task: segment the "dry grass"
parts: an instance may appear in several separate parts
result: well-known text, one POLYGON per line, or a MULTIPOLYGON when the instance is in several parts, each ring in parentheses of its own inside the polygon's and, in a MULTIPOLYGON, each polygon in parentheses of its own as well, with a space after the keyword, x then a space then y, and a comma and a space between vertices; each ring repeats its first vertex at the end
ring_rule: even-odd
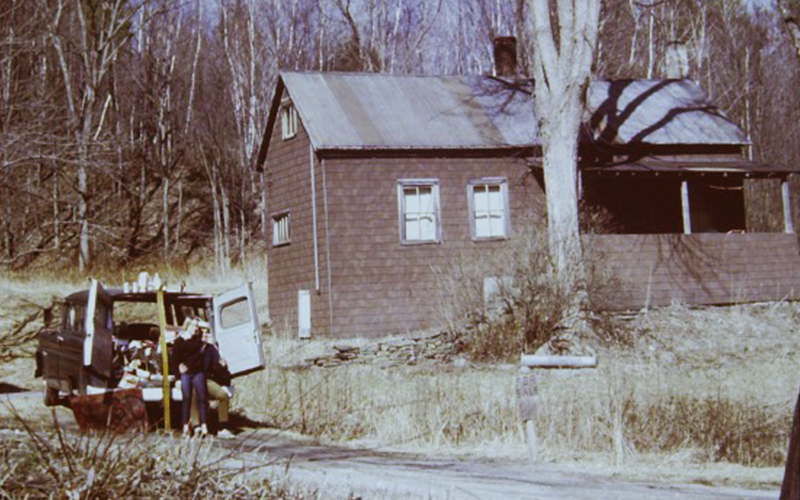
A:
POLYGON ((173 438, 169 435, 149 436, 139 433, 120 434, 96 433, 85 435, 65 432, 56 419, 48 429, 36 428, 18 416, 15 423, 24 431, 2 434, 0 450, 0 498, 84 498, 88 499, 119 498, 161 499, 166 498, 195 498, 293 500, 319 498, 318 494, 293 490, 285 484, 276 483, 257 473, 260 469, 236 464, 231 461, 234 452, 224 452, 209 440, 173 438))
MULTIPOLYGON (((798 304, 779 303, 718 308, 694 309, 678 305, 613 321, 614 343, 593 344, 601 364, 596 370, 542 372, 539 381, 539 405, 535 423, 539 434, 542 460, 563 464, 578 463, 642 474, 669 474, 687 471, 724 482, 735 476, 757 485, 779 483, 791 416, 798 389, 800 354, 796 341, 800 323, 798 304), (658 472, 665 463, 671 472, 658 472)), ((320 437, 323 441, 433 453, 524 460, 527 455, 516 412, 514 382, 518 374, 514 365, 480 364, 383 368, 372 366, 348 366, 332 369, 296 369, 303 359, 327 352, 336 341, 301 342, 279 331, 265 336, 268 370, 238 380, 234 409, 253 419, 320 437)), ((52 296, 83 287, 84 282, 50 281, 45 277, 25 280, 0 279, 5 329, 35 304, 43 304, 52 296)), ((266 272, 260 264, 222 277, 203 269, 181 274, 159 271, 169 282, 180 277, 191 289, 220 291, 249 279, 255 281, 261 320, 266 320, 266 272)), ((31 376, 33 359, 25 358, 0 366, 0 380, 35 389, 39 384, 31 376)), ((338 341, 362 346, 371 342, 367 338, 338 341)))
MULTIPOLYGON (((39 303, 51 298, 58 298, 70 293, 88 287, 89 278, 97 278, 107 287, 121 287, 122 283, 136 281, 139 272, 146 270, 152 277, 156 272, 169 287, 177 287, 185 283, 187 290, 211 293, 219 293, 248 281, 253 283, 255 292, 265 306, 267 295, 267 271, 265 258, 254 258, 244 265, 225 271, 218 270, 211 261, 200 261, 190 267, 185 265, 159 265, 125 268, 97 269, 85 274, 78 273, 76 267, 57 271, 45 270, 37 270, 13 273, 6 273, 0 277, 0 298, 16 300, 27 300, 39 303)), ((263 315, 266 319, 266 308, 263 315)))
MULTIPOLYGON (((35 346, 30 340, 42 325, 42 310, 56 303, 71 293, 88 287, 89 279, 86 275, 79 275, 75 269, 57 271, 39 270, 23 273, 11 273, 0 275, 0 366, 0 380, 22 388, 34 389, 40 387, 40 382, 33 378, 32 357, 35 346), (15 341, 20 338, 26 341, 21 346, 15 341)), ((257 312, 262 325, 266 324, 269 316, 267 306, 267 281, 266 260, 253 258, 253 261, 225 273, 215 270, 211 264, 202 262, 195 265, 189 270, 182 266, 144 267, 140 269, 103 269, 90 273, 108 287, 121 287, 124 281, 134 281, 141 270, 153 275, 157 272, 169 287, 178 287, 183 281, 187 290, 208 293, 219 293, 248 282, 252 282, 257 304, 257 312)), ((56 321, 60 312, 56 309, 56 321)))
MULTIPOLYGON (((668 462, 676 468, 691 470, 716 464, 735 464, 760 468, 768 475, 767 484, 780 481, 794 402, 797 395, 800 360, 795 339, 798 332, 798 310, 796 304, 782 303, 693 310, 679 305, 615 321, 618 343, 594 345, 601 363, 596 370, 546 370, 538 374, 538 409, 535 422, 540 442, 542 460, 566 463, 575 460, 596 462, 615 467, 668 462)), ((247 414, 276 426, 315 435, 326 441, 436 453, 525 459, 526 451, 517 415, 514 383, 518 373, 512 365, 482 364, 383 368, 357 365, 328 369, 288 369, 273 365, 267 370, 239 382, 240 403, 247 414)), ((281 339, 279 348, 287 358, 294 352, 313 350, 310 344, 296 343, 297 351, 291 351, 292 340, 281 339)))

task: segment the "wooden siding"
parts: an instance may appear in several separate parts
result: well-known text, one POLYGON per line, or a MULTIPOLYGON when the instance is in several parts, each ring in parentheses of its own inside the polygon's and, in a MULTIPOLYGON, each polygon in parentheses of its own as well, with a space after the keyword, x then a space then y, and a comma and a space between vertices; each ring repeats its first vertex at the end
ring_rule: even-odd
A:
MULTIPOLYGON (((523 159, 507 158, 477 158, 395 157, 314 159, 318 246, 319 290, 315 278, 309 139, 300 123, 297 137, 284 142, 276 125, 268 160, 268 209, 270 216, 289 209, 291 216, 291 244, 274 248, 269 244, 269 295, 270 317, 277 330, 297 334, 297 291, 311 291, 312 336, 376 336, 428 328, 442 323, 434 267, 445 265, 463 252, 478 260, 505 245, 503 241, 476 242, 471 239, 467 194, 468 181, 485 177, 502 177, 508 180, 512 235, 523 228, 523 217, 531 207, 543 203, 543 194, 523 159), (404 245, 400 243, 397 186, 399 179, 437 179, 439 183, 442 242, 435 244, 404 245)), ((608 309, 636 309, 646 306, 663 306, 675 301, 696 304, 716 304, 800 298, 800 258, 795 234, 749 233, 745 234, 718 234, 584 235, 584 245, 614 276, 614 293, 603 301, 608 309)), ((270 222, 267 238, 272 238, 270 222)))
POLYGON ((504 241, 472 241, 467 194, 469 180, 487 177, 503 177, 508 179, 508 185, 512 235, 524 215, 543 193, 523 160, 504 158, 360 158, 360 159, 323 159, 329 211, 327 217, 331 246, 323 250, 330 253, 333 314, 330 334, 337 336, 375 336, 427 328, 441 323, 437 285, 433 267, 447 265, 451 259, 465 252, 478 259, 497 250, 504 241), (397 183, 401 179, 438 179, 440 194, 441 242, 434 244, 400 244, 397 183))
POLYGON ((775 233, 709 234, 587 235, 583 237, 584 247, 613 277, 612 292, 600 300, 606 308, 620 310, 669 305, 672 301, 693 304, 724 304, 791 299, 800 299, 800 256, 796 234, 775 233))
MULTIPOLYGON (((312 186, 310 172, 310 141, 302 122, 298 119, 297 136, 283 141, 281 124, 277 123, 272 132, 271 143, 266 163, 267 176, 267 208, 269 217, 267 235, 269 312, 271 321, 276 330, 293 336, 297 335, 298 290, 307 290, 311 291, 312 327, 323 331, 328 329, 327 320, 328 316, 327 302, 320 300, 316 288, 314 252, 314 232, 312 198, 312 186), (287 245, 272 247, 272 215, 289 210, 290 216, 290 234, 291 242, 287 245)), ((315 175, 316 204, 318 227, 323 208, 322 199, 321 180, 315 175)), ((325 274, 320 271, 321 280, 325 274)))
MULTIPOLYGON (((442 126, 443 113, 400 105, 403 116, 421 127, 398 126, 398 114, 384 104, 398 95, 367 75, 346 76, 347 80, 369 78, 371 92, 354 92, 355 86, 336 84, 346 100, 374 114, 359 114, 354 141, 329 141, 315 129, 338 138, 354 115, 311 84, 345 78, 336 74, 296 75, 287 78, 300 112, 296 137, 283 141, 279 107, 285 87, 280 79, 258 163, 266 156, 268 229, 269 300, 270 318, 277 331, 297 335, 298 290, 310 291, 312 336, 374 336, 427 328, 441 323, 435 267, 444 267, 461 255, 478 260, 505 246, 503 240, 474 242, 471 238, 468 193, 468 181, 485 177, 506 177, 510 200, 511 236, 525 228, 527 214, 544 204, 544 197, 523 156, 538 139, 515 140, 533 132, 530 110, 510 115, 498 114, 495 106, 479 111, 472 96, 453 109, 453 86, 445 85, 438 101, 450 119, 458 116, 458 126, 442 126), (440 193, 441 242, 409 245, 401 243, 396 182, 401 179, 437 179, 440 193), (272 248, 272 216, 288 211, 291 215, 291 242, 272 248), (384 131, 403 134, 373 143, 384 131), (311 136, 320 152, 311 156, 311 136), (504 140, 499 142, 496 133, 505 126, 504 140), (434 124, 440 140, 431 141, 434 124), (516 157, 505 147, 516 145, 516 157), (476 122, 476 112, 489 114, 476 122)), ((594 235, 584 237, 584 244, 616 277, 616 291, 605 299, 609 308, 630 309, 679 301, 689 303, 727 303, 800 298, 800 259, 794 234, 749 234, 706 234, 594 235)), ((707 113, 697 116, 723 122, 720 129, 698 145, 698 137, 714 128, 675 121, 652 130, 648 123, 696 92, 688 83, 602 83, 621 87, 633 98, 643 92, 648 93, 648 109, 640 109, 640 120, 625 119, 626 132, 614 128, 615 136, 636 138, 637 130, 650 130, 649 140, 663 134, 665 142, 642 146, 646 154, 663 153, 688 161, 701 155, 722 156, 739 152, 741 133, 723 117, 707 113)), ((746 180, 747 231, 775 229, 782 218, 774 207, 779 199, 746 180), (761 205, 750 204, 751 198, 764 197, 761 205), (779 217, 756 217, 776 213, 779 217)), ((409 79, 406 86, 428 103, 433 92, 429 80, 409 79)), ((601 113, 613 118, 621 101, 607 101, 604 93, 601 113)), ((800 207, 793 207, 796 222, 800 207)))

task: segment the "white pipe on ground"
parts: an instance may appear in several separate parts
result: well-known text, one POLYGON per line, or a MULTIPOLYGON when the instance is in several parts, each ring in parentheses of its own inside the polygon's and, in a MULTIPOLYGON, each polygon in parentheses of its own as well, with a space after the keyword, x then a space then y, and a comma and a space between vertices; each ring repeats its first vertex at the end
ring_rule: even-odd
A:
POLYGON ((593 355, 591 356, 569 356, 547 355, 531 355, 521 354, 521 365, 531 368, 595 368, 597 365, 597 357, 593 355))

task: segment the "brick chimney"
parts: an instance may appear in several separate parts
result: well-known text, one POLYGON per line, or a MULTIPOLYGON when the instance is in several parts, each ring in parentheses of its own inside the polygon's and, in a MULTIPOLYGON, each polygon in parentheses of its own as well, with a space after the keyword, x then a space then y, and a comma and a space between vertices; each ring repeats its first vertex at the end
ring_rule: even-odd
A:
POLYGON ((679 41, 672 41, 667 45, 665 58, 666 76, 669 79, 686 79, 689 75, 689 57, 687 44, 679 41))
POLYGON ((495 64, 494 71, 494 76, 501 77, 515 77, 517 73, 517 52, 516 37, 510 36, 494 38, 494 60, 495 64))

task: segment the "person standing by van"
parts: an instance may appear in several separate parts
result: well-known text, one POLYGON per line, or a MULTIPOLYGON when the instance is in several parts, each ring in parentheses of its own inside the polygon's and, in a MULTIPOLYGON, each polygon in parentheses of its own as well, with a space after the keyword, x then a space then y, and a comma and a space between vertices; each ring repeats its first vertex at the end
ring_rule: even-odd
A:
POLYGON ((190 415, 193 392, 196 399, 200 420, 200 432, 203 436, 208 434, 207 421, 207 413, 208 403, 206 379, 204 361, 204 345, 202 333, 197 319, 190 319, 185 322, 175 343, 173 350, 174 362, 178 369, 181 382, 182 398, 182 422, 184 435, 189 435, 192 431, 190 424, 190 415))
POLYGON ((218 411, 219 421, 219 428, 217 432, 217 438, 230 439, 235 437, 228 428, 230 400, 232 396, 231 383, 232 378, 226 362, 220 355, 218 347, 209 331, 204 338, 206 345, 204 355, 204 367, 207 379, 207 388, 209 396, 219 401, 218 411))

